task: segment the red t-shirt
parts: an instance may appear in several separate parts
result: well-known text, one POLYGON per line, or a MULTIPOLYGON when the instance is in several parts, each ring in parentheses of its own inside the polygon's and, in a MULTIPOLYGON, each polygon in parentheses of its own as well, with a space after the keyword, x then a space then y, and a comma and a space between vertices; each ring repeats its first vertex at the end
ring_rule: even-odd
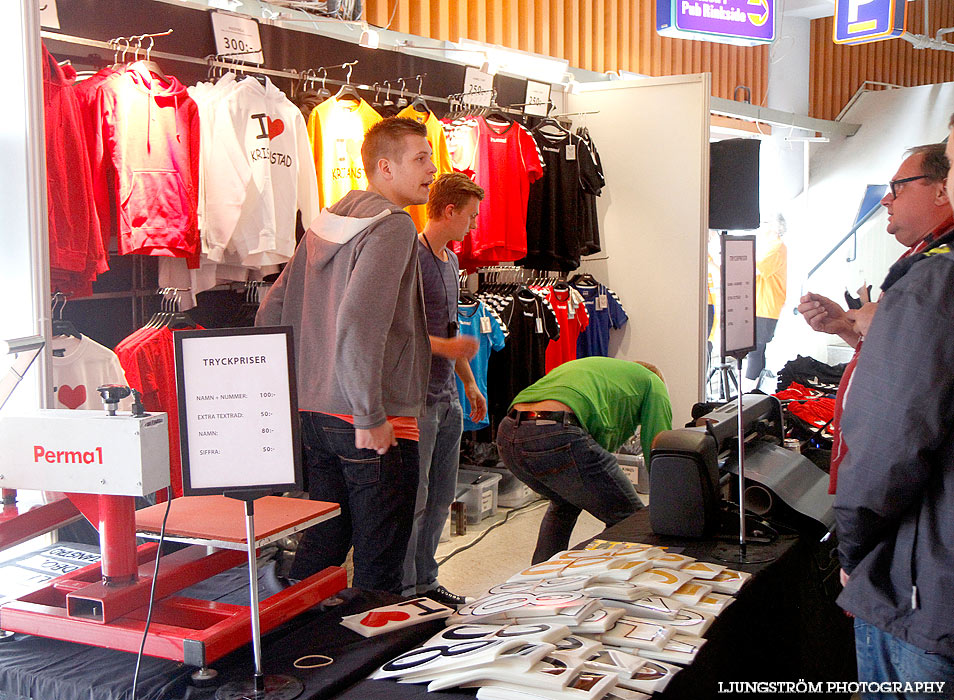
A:
POLYGON ((450 137, 452 157, 457 170, 474 172, 472 179, 486 191, 477 220, 477 227, 463 243, 452 242, 452 248, 459 258, 462 268, 472 262, 482 263, 517 260, 527 253, 526 217, 530 185, 542 176, 544 166, 535 142, 527 130, 517 123, 502 125, 488 123, 483 117, 477 117, 454 130, 450 137))
POLYGON ((575 302, 571 295, 570 288, 560 291, 550 288, 547 296, 559 323, 560 331, 559 339, 551 340, 546 350, 546 373, 563 363, 577 359, 577 341, 580 334, 587 328, 589 320, 585 305, 581 302, 575 302))
MULTIPOLYGON (((416 417, 398 416, 387 416, 387 420, 391 423, 394 430, 395 437, 399 439, 406 439, 414 441, 419 441, 419 429, 416 417)), ((345 421, 354 426, 354 419, 353 415, 343 414, 333 414, 326 414, 345 421)))
POLYGON ((124 369, 129 386, 140 390, 145 410, 165 412, 168 416, 170 476, 174 497, 182 496, 182 478, 179 433, 179 417, 176 384, 173 331, 168 328, 139 329, 118 345, 115 350, 124 369))

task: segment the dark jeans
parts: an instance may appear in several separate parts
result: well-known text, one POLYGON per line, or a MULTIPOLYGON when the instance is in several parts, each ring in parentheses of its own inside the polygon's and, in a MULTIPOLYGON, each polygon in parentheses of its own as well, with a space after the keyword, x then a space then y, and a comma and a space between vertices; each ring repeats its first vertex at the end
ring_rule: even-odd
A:
POLYGON ((752 380, 758 379, 762 371, 765 367, 765 350, 767 345, 773 338, 778 319, 774 319, 763 317, 756 317, 756 349, 746 355, 747 362, 745 374, 746 378, 752 380))
POLYGON ((583 509, 610 527, 631 515, 642 506, 634 486, 621 470, 615 457, 604 449, 584 430, 578 426, 547 421, 525 421, 518 423, 508 416, 500 423, 497 436, 497 446, 502 460, 515 476, 532 489, 551 501, 542 522, 532 562, 538 563, 569 547, 569 540, 580 513, 583 509))
POLYGON ((303 467, 308 473, 309 499, 340 503, 341 515, 307 529, 301 541, 289 576, 293 578, 304 578, 328 566, 341 565, 353 544, 354 576, 352 585, 358 588, 401 593, 402 569, 412 526, 418 475, 418 446, 415 441, 402 439, 383 456, 372 450, 355 448, 355 428, 345 421, 325 414, 302 411, 301 416, 303 456, 303 467))

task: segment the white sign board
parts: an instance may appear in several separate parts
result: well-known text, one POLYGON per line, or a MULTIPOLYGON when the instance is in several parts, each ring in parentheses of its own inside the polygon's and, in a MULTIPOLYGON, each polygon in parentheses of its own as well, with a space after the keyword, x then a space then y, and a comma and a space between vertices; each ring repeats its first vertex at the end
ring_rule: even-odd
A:
POLYGON ((755 274, 756 268, 755 245, 755 236, 733 236, 724 235, 721 237, 722 247, 722 357, 740 357, 754 349, 756 345, 755 336, 755 274))
POLYGON ((279 491, 301 488, 301 467, 299 447, 298 416, 291 328, 282 327, 184 331, 174 333, 175 344, 184 496, 256 490, 279 491))
POLYGON ((551 85, 530 80, 528 80, 527 84, 524 109, 524 113, 543 117, 547 116, 550 99, 551 85))
POLYGON ((470 66, 466 68, 463 88, 462 90, 464 103, 469 105, 484 106, 492 106, 494 76, 488 73, 482 72, 477 68, 470 66))
POLYGON ((211 16, 217 54, 227 55, 230 59, 260 65, 264 64, 264 58, 261 49, 261 41, 258 22, 249 17, 220 11, 212 11, 211 16))
POLYGON ((40 22, 42 27, 60 29, 56 0, 44 0, 40 8, 40 22))

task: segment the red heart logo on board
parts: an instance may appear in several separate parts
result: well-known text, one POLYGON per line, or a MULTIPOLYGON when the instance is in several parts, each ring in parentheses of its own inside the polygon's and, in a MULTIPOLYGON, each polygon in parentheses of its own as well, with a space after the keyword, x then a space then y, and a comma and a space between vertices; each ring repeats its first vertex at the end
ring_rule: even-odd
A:
POLYGON ((280 119, 271 120, 271 118, 267 118, 268 131, 269 141, 283 133, 284 129, 284 122, 280 119))
POLYGON ((70 409, 76 409, 85 403, 87 396, 87 391, 85 385, 80 385, 73 387, 66 385, 61 385, 57 391, 57 397, 59 402, 70 409))
POLYGON ((372 611, 361 620, 361 624, 368 627, 382 627, 386 625, 390 622, 398 622, 406 620, 410 618, 409 613, 398 611, 372 611))

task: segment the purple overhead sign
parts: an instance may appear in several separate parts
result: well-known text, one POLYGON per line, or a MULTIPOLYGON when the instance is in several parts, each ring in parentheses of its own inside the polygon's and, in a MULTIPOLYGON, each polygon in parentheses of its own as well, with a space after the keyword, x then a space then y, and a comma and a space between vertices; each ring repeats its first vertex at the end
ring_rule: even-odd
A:
POLYGON ((662 36, 746 45, 769 43, 775 41, 775 0, 657 0, 657 32, 662 36))

